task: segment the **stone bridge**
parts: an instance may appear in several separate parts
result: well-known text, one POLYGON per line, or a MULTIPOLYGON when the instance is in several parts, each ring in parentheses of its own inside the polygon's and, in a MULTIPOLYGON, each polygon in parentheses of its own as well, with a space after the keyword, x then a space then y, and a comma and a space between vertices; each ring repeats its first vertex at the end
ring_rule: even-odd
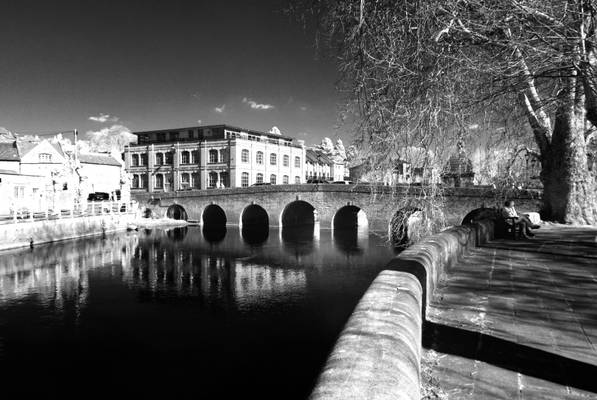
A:
MULTIPOLYGON (((417 186, 401 186, 397 187, 377 186, 367 184, 347 185, 326 184, 322 185, 302 184, 298 185, 267 185, 242 188, 230 188, 188 191, 132 194, 146 214, 154 216, 188 220, 202 224, 222 224, 242 226, 263 224, 280 227, 319 222, 320 229, 367 225, 370 231, 388 232, 392 223, 398 216, 411 213, 418 208, 423 209, 429 188, 417 186)), ((528 191, 506 192, 480 187, 444 188, 443 193, 443 209, 447 225, 459 225, 466 214, 475 208, 502 205, 506 197, 515 199, 517 208, 522 211, 538 211, 540 206, 539 193, 528 191)))

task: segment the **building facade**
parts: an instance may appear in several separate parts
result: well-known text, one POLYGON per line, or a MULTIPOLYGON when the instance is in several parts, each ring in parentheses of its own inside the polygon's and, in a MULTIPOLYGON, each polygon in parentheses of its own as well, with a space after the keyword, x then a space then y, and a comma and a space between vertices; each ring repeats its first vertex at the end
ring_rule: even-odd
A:
POLYGON ((345 170, 345 163, 334 160, 334 158, 318 149, 307 149, 306 154, 305 177, 307 180, 312 179, 321 179, 331 181, 340 181, 345 179, 348 175, 345 170))
POLYGON ((138 137, 138 143, 127 146, 125 150, 125 164, 132 191, 161 192, 200 189, 234 187, 245 187, 255 184, 267 183, 274 184, 291 184, 304 182, 305 145, 300 141, 295 142, 292 138, 277 134, 243 129, 226 125, 214 125, 133 133, 138 137))

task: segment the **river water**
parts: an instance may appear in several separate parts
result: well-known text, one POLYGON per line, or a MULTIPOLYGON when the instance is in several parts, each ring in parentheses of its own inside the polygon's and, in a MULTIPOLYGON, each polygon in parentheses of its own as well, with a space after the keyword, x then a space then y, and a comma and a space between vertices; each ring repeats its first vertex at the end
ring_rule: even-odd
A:
POLYGON ((0 375, 2 398, 11 399, 8 394, 24 396, 37 393, 46 398, 87 398, 93 395, 135 398, 149 397, 211 399, 303 399, 308 396, 324 363, 349 315, 372 280, 394 254, 383 238, 356 230, 335 231, 312 229, 242 231, 231 227, 204 231, 199 226, 166 230, 143 230, 104 237, 70 241, 2 254, 0 260, 0 375))

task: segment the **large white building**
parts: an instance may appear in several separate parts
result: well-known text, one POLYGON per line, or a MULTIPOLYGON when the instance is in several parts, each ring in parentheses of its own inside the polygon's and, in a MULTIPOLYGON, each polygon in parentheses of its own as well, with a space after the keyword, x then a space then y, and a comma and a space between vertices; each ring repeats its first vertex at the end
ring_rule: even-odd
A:
POLYGON ((127 146, 125 150, 125 162, 131 185, 132 191, 156 192, 229 187, 244 187, 260 183, 283 184, 303 183, 305 174, 305 148, 304 143, 276 133, 255 131, 226 125, 214 125, 175 129, 135 132, 139 142, 127 146))

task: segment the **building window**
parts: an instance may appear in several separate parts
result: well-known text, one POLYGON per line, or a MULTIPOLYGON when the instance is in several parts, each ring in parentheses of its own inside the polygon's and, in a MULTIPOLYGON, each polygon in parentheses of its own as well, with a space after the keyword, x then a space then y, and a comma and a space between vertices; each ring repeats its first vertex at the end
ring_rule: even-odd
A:
POLYGON ((168 165, 172 165, 173 161, 173 152, 167 152, 165 155, 165 164, 168 165))
POLYGON ((294 159, 294 165, 296 168, 300 168, 301 164, 300 161, 300 157, 296 156, 294 159))
POLYGON ((172 174, 167 174, 166 177, 166 185, 165 190, 167 191, 171 191, 173 188, 173 179, 172 174))
POLYGON ((51 163, 52 161, 52 154, 46 153, 39 153, 38 158, 39 156, 39 162, 44 163, 51 163))
POLYGON ((139 165, 142 166, 144 166, 148 164, 147 161, 147 155, 148 154, 144 153, 140 155, 140 161, 139 165))
POLYGON ((277 155, 275 153, 271 153, 270 156, 270 165, 276 165, 277 163, 277 155))
POLYGON ((155 158, 155 164, 158 165, 162 165, 164 164, 164 160, 163 153, 156 153, 155 158))
POLYGON ((131 165, 134 166, 138 166, 139 164, 139 155, 137 154, 133 154, 131 157, 131 165))
POLYGON ((270 183, 273 185, 277 184, 276 183, 277 178, 275 174, 271 174, 273 175, 270 175, 270 183))
POLYGON ((147 188, 148 186, 148 175, 146 174, 141 174, 140 177, 140 188, 147 188))
POLYGON ((192 173, 191 177, 192 179, 192 184, 193 188, 200 188, 200 174, 198 173, 192 173))
POLYGON ((181 176, 181 188, 184 189, 189 188, 190 184, 190 175, 187 173, 182 173, 181 176))
POLYGON ((244 171, 241 175, 241 187, 248 187, 249 185, 249 173, 245 172, 244 171))
POLYGON ((250 162, 249 161, 249 150, 245 149, 244 148, 241 152, 241 162, 246 163, 250 162))
POLYGON ((162 174, 157 174, 155 177, 155 188, 158 189, 163 189, 164 185, 164 179, 162 174))
POLYGON ((209 163, 217 163, 218 161, 218 151, 216 150, 209 150, 209 163))
POLYGON ((132 184, 132 188, 137 189, 135 188, 139 188, 139 175, 135 174, 133 175, 132 184))
POLYGON ((289 167, 289 157, 288 155, 284 155, 283 158, 283 166, 285 167, 289 167))
POLYGON ((289 184, 289 176, 285 175, 283 177, 283 184, 289 184))
POLYGON ((264 177, 262 173, 257 173, 256 176, 256 183, 263 183, 263 177, 264 177))
POLYGON ((218 179, 218 173, 214 172, 210 172, 208 178, 208 187, 211 188, 216 188, 218 179))
POLYGON ((229 177, 228 172, 221 172, 220 175, 220 186, 218 187, 229 187, 229 177))
POLYGON ((190 153, 187 151, 183 151, 181 154, 181 163, 184 164, 189 164, 190 160, 190 153))
POLYGON ((198 150, 193 150, 191 153, 191 157, 192 161, 190 161, 194 164, 198 164, 200 159, 199 152, 198 150))
POLYGON ((259 164, 263 164, 264 153, 260 151, 259 150, 256 154, 256 163, 259 164))
POLYGON ((295 176, 295 184, 299 184, 301 183, 300 178, 299 176, 295 176))
POLYGON ((221 149, 219 152, 219 162, 222 163, 226 163, 228 160, 227 154, 228 155, 227 149, 221 149))

